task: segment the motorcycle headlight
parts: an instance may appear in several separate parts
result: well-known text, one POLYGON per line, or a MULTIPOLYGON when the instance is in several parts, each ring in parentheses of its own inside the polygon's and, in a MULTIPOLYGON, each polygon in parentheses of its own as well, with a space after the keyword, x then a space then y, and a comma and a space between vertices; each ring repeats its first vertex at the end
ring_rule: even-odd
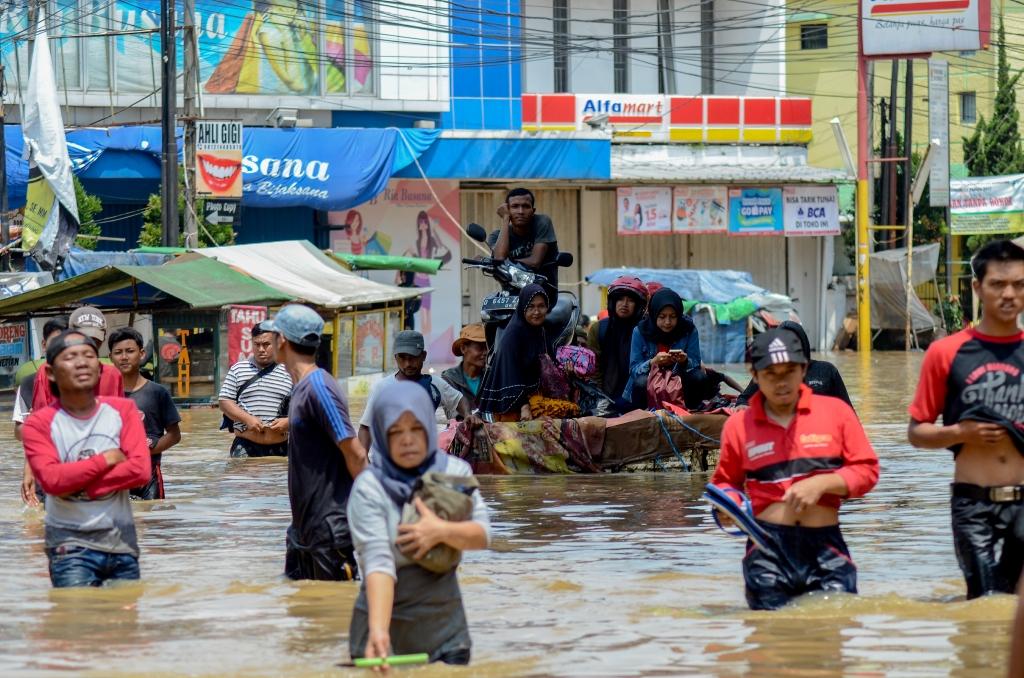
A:
POLYGON ((509 276, 512 283, 521 288, 526 286, 535 282, 536 276, 533 272, 530 272, 520 268, 513 266, 509 268, 509 276))

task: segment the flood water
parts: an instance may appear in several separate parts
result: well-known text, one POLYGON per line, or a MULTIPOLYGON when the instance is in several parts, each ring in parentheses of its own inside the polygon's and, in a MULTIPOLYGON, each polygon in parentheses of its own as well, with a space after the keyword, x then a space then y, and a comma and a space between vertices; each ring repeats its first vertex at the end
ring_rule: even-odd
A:
MULTIPOLYGON (((950 537, 948 493, 953 464, 947 451, 916 451, 905 442, 906 413, 922 355, 876 354, 867 370, 856 355, 835 357, 883 465, 880 484, 868 498, 845 505, 844 533, 859 567, 860 596, 808 600, 776 613, 752 613, 745 608, 740 567, 744 543, 716 530, 699 496, 708 475, 674 473, 560 477, 483 477, 482 489, 491 506, 495 537, 492 551, 467 554, 460 575, 474 643, 472 667, 459 671, 437 665, 404 672, 420 676, 470 675, 993 676, 1003 671, 1014 598, 1005 595, 966 603, 950 537)), ((42 513, 23 510, 18 492, 22 456, 7 422, 0 426, 0 675, 57 673, 83 675, 347 675, 334 664, 347 659, 347 630, 356 583, 294 583, 283 579, 284 533, 289 520, 285 461, 228 459, 215 410, 183 411, 184 441, 163 460, 169 500, 135 505, 142 555, 142 583, 95 590, 51 591, 42 544, 42 513)))

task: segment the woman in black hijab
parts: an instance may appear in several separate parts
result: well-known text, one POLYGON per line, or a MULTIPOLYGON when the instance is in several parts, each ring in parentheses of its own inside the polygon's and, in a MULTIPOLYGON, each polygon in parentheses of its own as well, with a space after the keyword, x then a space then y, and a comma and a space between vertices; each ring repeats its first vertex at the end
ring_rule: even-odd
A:
POLYGON ((683 303, 678 294, 669 288, 661 288, 650 299, 647 316, 634 328, 631 342, 629 379, 623 392, 623 398, 641 407, 646 406, 646 383, 652 367, 673 368, 687 380, 700 377, 701 371, 701 357, 698 333, 692 319, 683 312, 683 303))
POLYGON ((643 283, 635 276, 623 276, 610 283, 608 290, 608 317, 592 325, 588 335, 588 345, 598 357, 598 373, 599 385, 604 393, 614 400, 619 400, 629 378, 630 350, 633 330, 642 319, 647 306, 647 291, 643 283))
POLYGON ((521 290, 515 315, 509 322, 491 355, 479 392, 478 407, 481 413, 489 414, 495 421, 519 421, 521 408, 540 387, 541 367, 541 356, 547 352, 544 324, 550 305, 549 297, 540 284, 530 284, 521 290))

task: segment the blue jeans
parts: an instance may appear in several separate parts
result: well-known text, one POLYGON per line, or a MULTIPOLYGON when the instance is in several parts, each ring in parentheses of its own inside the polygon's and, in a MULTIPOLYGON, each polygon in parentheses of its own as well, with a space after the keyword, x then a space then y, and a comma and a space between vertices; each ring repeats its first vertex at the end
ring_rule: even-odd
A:
POLYGON ((109 553, 83 547, 66 545, 47 550, 51 582, 55 588, 87 586, 100 586, 107 580, 138 580, 140 576, 138 558, 130 554, 109 553))

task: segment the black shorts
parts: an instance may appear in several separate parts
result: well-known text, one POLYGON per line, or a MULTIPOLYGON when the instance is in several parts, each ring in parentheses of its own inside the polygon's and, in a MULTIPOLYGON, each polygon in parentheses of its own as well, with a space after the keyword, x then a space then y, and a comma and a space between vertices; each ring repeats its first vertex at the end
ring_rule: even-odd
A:
POLYGON ((994 593, 1014 593, 1024 564, 1024 502, 995 502, 981 499, 953 496, 951 500, 952 529, 956 555, 967 585, 967 598, 971 599, 994 593))
POLYGON ((279 456, 287 457, 287 441, 282 443, 271 445, 262 445, 236 436, 230 448, 230 457, 235 458, 279 456))
POLYGON ((286 539, 286 550, 285 575, 289 578, 295 580, 344 581, 358 580, 358 570, 352 546, 331 546, 319 548, 308 548, 298 547, 286 539))
POLYGON ((129 489, 129 495, 131 499, 142 500, 154 500, 165 499, 164 485, 163 481, 161 468, 159 463, 153 463, 151 477, 150 481, 141 487, 129 489))
POLYGON ((779 525, 757 521, 772 536, 777 546, 774 552, 768 553, 757 548, 748 540, 747 553, 743 561, 743 571, 746 588, 746 598, 751 609, 771 610, 782 607, 796 597, 813 591, 826 591, 856 593, 856 567, 852 560, 838 525, 818 528, 779 525))

